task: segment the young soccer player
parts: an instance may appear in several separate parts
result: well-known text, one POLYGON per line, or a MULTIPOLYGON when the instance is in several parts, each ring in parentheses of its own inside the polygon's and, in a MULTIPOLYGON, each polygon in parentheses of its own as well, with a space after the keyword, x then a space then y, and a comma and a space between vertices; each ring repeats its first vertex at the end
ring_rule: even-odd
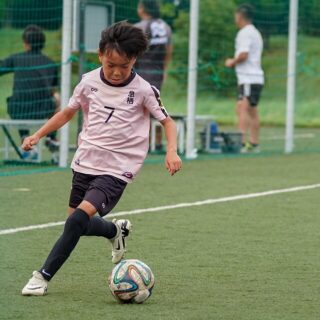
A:
POLYGON ((83 129, 79 137, 79 146, 72 162, 73 176, 68 214, 63 233, 52 249, 48 257, 39 271, 34 271, 32 277, 22 291, 22 295, 46 295, 48 283, 68 258, 82 236, 103 236, 111 242, 112 250, 112 262, 117 263, 123 258, 126 246, 125 239, 129 234, 132 226, 130 221, 126 219, 106 221, 102 217, 111 211, 120 199, 127 184, 131 182, 140 169, 148 151, 150 120, 150 113, 163 124, 168 142, 165 163, 167 169, 172 176, 181 169, 181 160, 177 154, 175 123, 168 115, 160 100, 159 91, 132 70, 137 58, 147 50, 148 40, 141 29, 121 21, 102 31, 99 47, 99 57, 102 67, 87 73, 76 87, 67 107, 58 113, 33 135, 24 139, 23 148, 28 151, 50 132, 60 128, 71 119, 81 107, 84 115, 83 129), (101 216, 95 216, 96 212, 101 216))

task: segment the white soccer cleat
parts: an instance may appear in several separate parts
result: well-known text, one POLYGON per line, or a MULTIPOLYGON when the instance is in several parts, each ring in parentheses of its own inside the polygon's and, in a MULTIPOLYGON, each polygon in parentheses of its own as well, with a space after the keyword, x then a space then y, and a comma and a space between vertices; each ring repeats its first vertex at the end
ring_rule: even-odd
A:
POLYGON ((42 296, 47 294, 48 281, 44 279, 41 273, 37 271, 34 271, 33 274, 32 278, 30 278, 28 282, 24 288, 22 290, 22 295, 27 295, 32 296, 30 295, 37 296, 42 296))
POLYGON ((126 246, 125 239, 129 234, 132 229, 132 225, 130 221, 128 220, 122 219, 118 220, 114 219, 113 220, 112 222, 116 225, 117 229, 117 234, 114 238, 110 240, 112 247, 112 261, 115 265, 116 264, 121 261, 126 251, 126 246))

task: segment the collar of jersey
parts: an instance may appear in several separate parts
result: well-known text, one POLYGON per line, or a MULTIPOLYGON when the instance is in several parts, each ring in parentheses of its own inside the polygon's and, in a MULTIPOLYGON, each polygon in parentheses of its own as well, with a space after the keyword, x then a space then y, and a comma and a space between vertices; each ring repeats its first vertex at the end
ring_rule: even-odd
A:
POLYGON ((102 81, 103 82, 108 85, 114 87, 122 87, 126 86, 135 78, 136 74, 136 72, 134 71, 131 72, 131 74, 128 79, 124 82, 116 85, 111 83, 106 79, 105 78, 102 67, 100 70, 100 77, 102 81))

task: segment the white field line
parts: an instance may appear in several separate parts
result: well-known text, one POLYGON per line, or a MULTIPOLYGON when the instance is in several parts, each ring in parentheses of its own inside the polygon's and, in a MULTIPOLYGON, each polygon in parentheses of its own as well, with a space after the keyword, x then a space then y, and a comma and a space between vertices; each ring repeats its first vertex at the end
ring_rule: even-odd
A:
MULTIPOLYGON (((149 208, 124 211, 119 212, 107 215, 107 217, 114 217, 134 215, 153 212, 158 212, 167 210, 171 210, 190 207, 200 206, 221 203, 255 198, 268 196, 287 193, 296 192, 320 188, 320 183, 318 184, 308 185, 304 186, 300 186, 283 189, 273 190, 262 192, 247 194, 238 195, 213 199, 209 199, 201 201, 192 202, 186 203, 181 203, 173 205, 169 205, 149 208)), ((0 235, 12 234, 24 231, 28 231, 32 230, 49 228, 62 225, 66 222, 64 221, 57 222, 53 222, 44 224, 33 225, 22 227, 6 229, 0 230, 0 235)))
MULTIPOLYGON (((294 139, 313 139, 317 136, 313 133, 305 133, 303 134, 296 134, 294 135, 294 139)), ((282 135, 277 135, 273 136, 265 137, 261 140, 285 140, 285 137, 282 135)))

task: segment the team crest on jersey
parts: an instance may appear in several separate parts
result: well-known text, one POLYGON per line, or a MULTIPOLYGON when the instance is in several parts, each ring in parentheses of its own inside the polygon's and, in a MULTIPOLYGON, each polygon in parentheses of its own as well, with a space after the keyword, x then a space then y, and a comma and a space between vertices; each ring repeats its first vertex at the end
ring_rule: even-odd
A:
POLYGON ((134 102, 135 92, 133 91, 129 91, 127 99, 127 104, 133 104, 134 102))
POLYGON ((133 179, 133 173, 129 172, 124 172, 122 175, 127 178, 129 179, 133 179))
POLYGON ((93 92, 97 92, 99 90, 97 88, 93 87, 91 87, 91 91, 93 92))

